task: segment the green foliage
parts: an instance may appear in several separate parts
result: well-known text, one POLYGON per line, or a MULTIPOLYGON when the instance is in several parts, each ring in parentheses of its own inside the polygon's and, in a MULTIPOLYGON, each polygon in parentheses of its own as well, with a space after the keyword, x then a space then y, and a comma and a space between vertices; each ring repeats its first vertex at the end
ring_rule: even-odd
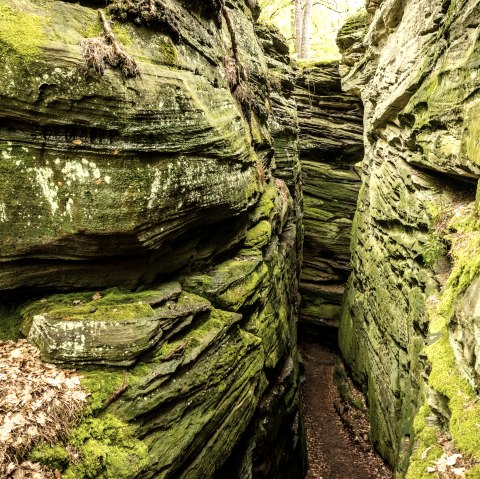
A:
POLYGON ((446 254, 446 247, 440 236, 436 233, 431 233, 428 237, 423 247, 422 254, 425 265, 431 266, 435 264, 440 258, 446 254))

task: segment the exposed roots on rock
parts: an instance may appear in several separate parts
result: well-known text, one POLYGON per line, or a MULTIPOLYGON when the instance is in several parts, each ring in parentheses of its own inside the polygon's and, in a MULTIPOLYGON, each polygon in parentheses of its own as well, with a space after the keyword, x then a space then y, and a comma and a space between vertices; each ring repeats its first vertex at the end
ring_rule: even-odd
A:
POLYGON ((231 56, 227 56, 224 60, 225 75, 231 91, 234 96, 241 104, 245 110, 249 110, 254 102, 254 96, 248 84, 248 77, 249 77, 247 69, 240 59, 237 40, 234 26, 227 9, 222 4, 221 11, 229 32, 231 40, 232 54, 231 56))
POLYGON ((166 5, 163 0, 141 0, 137 1, 125 0, 114 0, 109 8, 110 14, 122 22, 131 22, 139 25, 143 25, 157 30, 162 31, 171 36, 173 40, 177 42, 181 40, 181 34, 179 25, 174 13, 166 5))
POLYGON ((59 369, 55 366, 40 361, 38 349, 23 340, 16 343, 9 341, 0 343, 0 477, 18 479, 22 478, 41 479, 52 477, 41 465, 32 463, 25 460, 33 446, 40 443, 54 444, 67 434, 70 426, 74 424, 86 402, 86 395, 80 385, 80 378, 72 371, 59 369))
POLYGON ((125 78, 133 78, 139 76, 140 73, 135 60, 121 49, 116 40, 111 28, 102 11, 99 10, 99 15, 104 31, 103 35, 95 38, 90 38, 82 40, 80 46, 88 67, 103 76, 107 64, 115 68, 119 68, 125 78))
POLYGON ((254 102, 254 96, 249 85, 245 81, 241 81, 236 87, 233 91, 234 96, 242 105, 242 106, 250 108, 254 102))
POLYGON ((221 11, 223 4, 223 0, 197 0, 194 2, 188 2, 185 0, 184 2, 188 7, 190 3, 192 8, 194 8, 199 12, 201 16, 207 19, 213 19, 215 22, 217 27, 220 28, 221 24, 222 15, 221 11))

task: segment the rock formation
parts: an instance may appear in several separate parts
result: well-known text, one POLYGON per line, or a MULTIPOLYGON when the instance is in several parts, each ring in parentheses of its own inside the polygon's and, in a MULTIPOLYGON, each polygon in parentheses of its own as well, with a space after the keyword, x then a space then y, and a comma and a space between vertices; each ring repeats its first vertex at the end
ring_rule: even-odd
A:
POLYGON ((303 431, 299 407, 296 326, 301 229, 296 109, 286 47, 276 31, 254 30, 255 2, 159 0, 135 3, 114 1, 99 15, 93 7, 102 2, 29 1, 4 0, 0 5, 0 172, 0 241, 1 338, 16 338, 20 330, 40 349, 43 359, 80 370, 90 398, 84 417, 63 444, 38 446, 31 459, 61 471, 64 478, 167 478, 260 477, 301 478, 304 470, 303 431), (273 79, 267 68, 273 63, 277 70, 273 79))
POLYGON ((480 5, 475 1, 391 1, 369 2, 370 16, 357 16, 340 31, 339 44, 346 52, 342 62, 343 86, 348 92, 361 96, 365 109, 365 155, 362 172, 362 182, 352 234, 353 273, 350 279, 340 330, 341 350, 357 381, 361 383, 368 395, 375 444, 384 457, 395 467, 398 477, 416 479, 431 477, 445 458, 458 451, 464 457, 453 461, 458 473, 468 472, 468 477, 478 477, 479 469, 475 462, 480 459, 477 366, 476 299, 478 268, 478 202, 475 198, 476 183, 480 174, 478 150, 478 27, 480 19, 480 5))
POLYGON ((107 8, 97 0, 67 1, 1 0, 0 7, 0 339, 16 339, 22 334, 37 346, 44 360, 81 371, 90 402, 77 426, 61 445, 38 445, 27 458, 59 471, 65 479, 100 478, 301 478, 305 472, 302 421, 299 407, 296 320, 299 315, 306 324, 336 326, 340 314, 340 348, 353 376, 368 395, 374 444, 400 477, 423 479, 445 468, 471 478, 480 477, 479 333, 480 203, 475 190, 480 173, 478 77, 480 6, 475 0, 371 0, 365 13, 350 18, 338 36, 342 62, 305 67, 299 75, 290 65, 287 46, 273 27, 256 25, 256 1, 111 0, 107 8), (303 304, 300 313, 298 287, 302 259, 301 289, 303 304))
POLYGON ((342 92, 338 62, 313 64, 305 67, 299 73, 295 93, 298 108, 299 128, 299 142, 304 198, 304 249, 300 289, 302 300, 300 319, 305 327, 316 330, 320 326, 331 326, 338 327, 344 290, 350 271, 350 236, 360 183, 359 171, 363 153, 363 108, 358 98, 342 92))

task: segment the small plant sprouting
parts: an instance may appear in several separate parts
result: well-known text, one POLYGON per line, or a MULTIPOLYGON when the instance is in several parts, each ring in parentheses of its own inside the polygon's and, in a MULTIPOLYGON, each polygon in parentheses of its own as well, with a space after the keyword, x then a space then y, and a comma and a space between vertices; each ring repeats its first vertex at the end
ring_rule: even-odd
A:
POLYGON ((429 266, 433 266, 442 256, 446 255, 447 250, 445 244, 442 240, 441 236, 437 233, 431 233, 427 239, 423 247, 422 254, 425 265, 429 266))

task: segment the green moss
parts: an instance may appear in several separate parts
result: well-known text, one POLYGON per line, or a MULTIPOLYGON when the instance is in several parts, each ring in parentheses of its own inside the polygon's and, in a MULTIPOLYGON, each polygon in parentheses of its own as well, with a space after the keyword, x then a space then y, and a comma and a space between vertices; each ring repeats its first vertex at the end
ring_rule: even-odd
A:
POLYGON ((91 369, 81 371, 82 377, 82 385, 90 394, 88 398, 88 405, 84 412, 85 417, 94 415, 102 410, 114 393, 120 389, 124 383, 128 383, 129 376, 126 370, 116 368, 109 369, 104 368, 100 369, 91 369))
POLYGON ((476 479, 480 478, 480 465, 477 465, 473 467, 473 468, 466 472, 465 479, 476 479))
POLYGON ((341 32, 350 31, 356 31, 360 27, 366 27, 369 22, 370 16, 366 9, 360 8, 358 11, 347 17, 341 29, 341 32))
POLYGON ((98 20, 94 22, 92 22, 87 24, 85 28, 81 33, 86 38, 93 38, 99 36, 103 33, 103 29, 101 24, 98 20))
POLYGON ((140 473, 148 463, 148 450, 146 445, 135 436, 135 428, 111 414, 105 414, 98 418, 88 417, 76 428, 72 432, 66 444, 53 446, 47 445, 37 446, 30 455, 29 459, 45 465, 52 470, 61 470, 63 479, 130 479, 140 473), (73 455, 77 456, 75 460, 71 460, 73 455))
POLYGON ((112 30, 115 36, 115 38, 121 45, 128 46, 132 45, 133 41, 132 37, 132 33, 130 27, 115 22, 112 26, 112 30))
POLYGON ((448 226, 449 234, 444 237, 450 242, 449 253, 453 261, 453 267, 444 292, 442 298, 439 311, 448 321, 453 312, 453 307, 457 298, 461 296, 472 282, 480 273, 480 235, 480 220, 475 205, 471 205, 453 217, 448 226))
POLYGON ((434 465, 437 460, 441 457, 444 451, 439 444, 439 430, 427 425, 427 417, 432 415, 430 408, 425 404, 420 409, 414 421, 415 443, 414 450, 410 460, 410 464, 406 475, 406 479, 423 479, 439 477, 428 472, 427 468, 434 465))
POLYGON ((153 316, 154 312, 149 303, 159 299, 161 292, 149 290, 134 292, 117 288, 112 288, 97 293, 92 291, 86 292, 54 295, 27 304, 21 308, 21 313, 24 319, 21 328, 23 333, 27 334, 30 328, 33 317, 38 314, 47 314, 56 319, 104 321, 124 321, 136 318, 145 318, 153 316), (101 295, 99 299, 93 300, 95 294, 101 295))
POLYGON ((43 444, 34 448, 29 457, 29 460, 35 463, 40 463, 52 470, 57 470, 64 471, 68 467, 70 460, 70 456, 67 450, 63 447, 59 445, 52 446, 47 444, 43 444))
POLYGON ((20 329, 21 315, 17 306, 13 304, 9 303, 0 304, 0 340, 4 341, 9 340, 18 340, 20 336, 20 329))
MULTIPOLYGON (((480 459, 480 409, 475 392, 457 368, 455 356, 449 341, 445 318, 436 315, 431 324, 431 332, 440 335, 438 339, 426 349, 428 359, 431 364, 431 372, 429 378, 429 387, 447 398, 451 415, 449 423, 449 430, 456 448, 463 454, 476 460, 480 459)), ((442 455, 444 451, 439 440, 439 430, 427 424, 426 418, 431 412, 426 403, 420 410, 415 419, 415 448, 406 478, 411 479, 421 479, 433 476, 426 472, 426 468, 442 455)))
POLYGON ((240 260, 235 259, 228 260, 218 265, 214 270, 207 274, 197 275, 191 276, 186 278, 184 284, 184 289, 200 294, 210 299, 213 299, 234 285, 242 281, 258 267, 259 261, 255 259, 253 260, 240 260))
POLYGON ((62 476, 65 479, 80 479, 87 478, 110 479, 125 479, 135 477, 145 468, 148 462, 148 450, 146 444, 135 437, 135 428, 110 414, 106 414, 99 418, 88 418, 77 428, 71 434, 69 444, 79 455, 81 459, 78 463, 71 463, 62 476))
POLYGON ((25 60, 29 61, 40 54, 40 47, 44 42, 45 38, 43 28, 46 20, 44 18, 29 12, 23 11, 19 8, 14 8, 4 3, 0 3, 0 56, 18 56, 25 60))
POLYGON ((271 237, 272 231, 271 222, 263 220, 256 225, 248 231, 246 237, 244 245, 246 248, 255 247, 260 248, 264 246, 269 242, 271 237))
POLYGON ((422 250, 422 255, 424 262, 427 266, 431 266, 435 264, 438 260, 446 254, 446 247, 439 234, 435 233, 431 233, 427 238, 427 240, 424 244, 422 250))
POLYGON ((240 282, 230 287, 223 293, 218 296, 219 302, 221 306, 234 311, 238 311, 254 293, 261 282, 268 273, 268 268, 265 263, 261 263, 258 268, 247 276, 240 282))
POLYGON ((167 37, 162 37, 159 41, 157 45, 160 55, 161 60, 165 65, 174 66, 178 65, 179 60, 178 57, 177 50, 174 44, 171 39, 167 37))
MULTIPOLYGON (((455 306, 473 280, 480 274, 480 225, 478 203, 454 208, 447 225, 442 227, 445 231, 445 237, 450 245, 450 255, 453 261, 453 268, 442 294, 438 309, 430 311, 430 336, 438 339, 425 349, 431 369, 428 381, 430 389, 447 398, 450 415, 448 430, 456 449, 476 463, 480 458, 480 406, 477 394, 458 368, 454 351, 450 343, 448 324, 453 315, 455 306)), ((438 439, 438 430, 427 425, 426 418, 431 412, 425 404, 418 414, 415 421, 416 446, 407 475, 407 479, 427 478, 433 476, 426 473, 426 468, 444 452, 438 439), (427 458, 422 459, 422 454, 428 449, 427 458)), ((467 477, 474 478, 479 477, 480 468, 477 466, 467 473, 467 477)), ((440 223, 444 223, 443 214, 437 214, 440 223)), ((432 217, 439 212, 434 209, 432 217)))
POLYGON ((93 307, 88 305, 75 308, 52 308, 48 314, 55 319, 66 319, 84 321, 128 321, 137 318, 144 318, 154 316, 154 311, 149 305, 143 304, 120 304, 115 306, 111 305, 100 305, 93 307))
POLYGON ((275 201, 278 193, 274 185, 271 183, 266 186, 264 191, 258 203, 258 205, 255 209, 252 215, 253 219, 256 220, 264 218, 270 218, 274 210, 275 206, 275 201))
POLYGON ((480 458, 480 405, 477 401, 477 397, 471 386, 458 370, 453 350, 450 344, 447 330, 444 326, 440 332, 441 337, 432 345, 427 348, 428 357, 432 365, 432 369, 429 379, 429 383, 431 387, 449 399, 449 406, 451 413, 449 428, 457 448, 465 454, 480 458))

